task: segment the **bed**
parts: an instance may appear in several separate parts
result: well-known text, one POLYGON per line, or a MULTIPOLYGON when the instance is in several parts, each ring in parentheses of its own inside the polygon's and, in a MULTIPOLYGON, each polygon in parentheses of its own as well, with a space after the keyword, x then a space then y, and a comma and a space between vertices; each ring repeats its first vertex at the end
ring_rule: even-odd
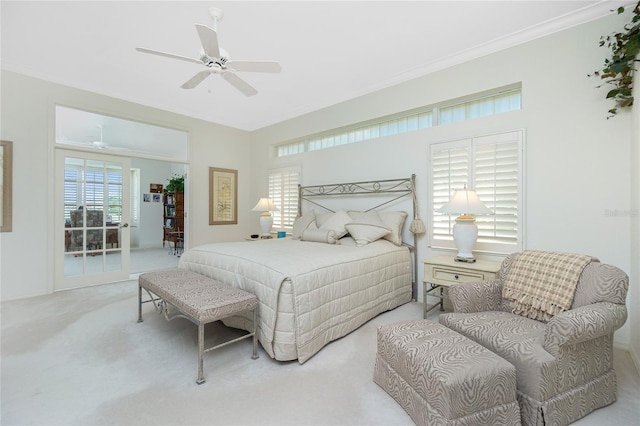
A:
MULTIPOLYGON (((346 335, 377 315, 415 299, 415 245, 405 243, 422 229, 415 206, 415 176, 409 178, 341 184, 299 187, 298 212, 292 235, 285 238, 261 239, 250 241, 206 244, 187 250, 181 258, 179 266, 255 294, 259 301, 259 341, 269 356, 281 361, 297 360, 303 364, 328 343, 346 335), (358 199, 357 209, 334 208, 320 203, 320 199, 341 199, 336 205, 343 205, 346 195, 351 200, 358 199), (407 212, 397 208, 407 198, 415 217, 409 222, 407 212), (375 202, 373 207, 362 208, 362 195, 375 202)), ((245 329, 251 329, 251 319, 242 315, 225 320, 227 326, 245 329)))

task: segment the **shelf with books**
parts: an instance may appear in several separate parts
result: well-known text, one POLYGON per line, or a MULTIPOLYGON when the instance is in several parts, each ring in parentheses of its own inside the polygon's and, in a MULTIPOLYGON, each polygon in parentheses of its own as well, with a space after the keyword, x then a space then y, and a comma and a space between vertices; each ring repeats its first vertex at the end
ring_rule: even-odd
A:
POLYGON ((171 247, 171 242, 175 243, 174 239, 178 232, 184 230, 184 193, 177 192, 179 193, 168 193, 164 194, 163 217, 163 247, 165 246, 165 242, 169 242, 171 247))

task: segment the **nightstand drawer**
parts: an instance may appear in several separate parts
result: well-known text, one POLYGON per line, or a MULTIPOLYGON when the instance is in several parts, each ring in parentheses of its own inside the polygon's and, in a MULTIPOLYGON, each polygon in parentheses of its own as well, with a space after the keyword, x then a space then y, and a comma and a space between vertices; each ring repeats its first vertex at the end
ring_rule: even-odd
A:
POLYGON ((464 271, 464 272, 445 269, 434 267, 433 270, 433 279, 440 281, 446 281, 451 283, 462 282, 466 282, 483 281, 485 275, 480 272, 476 272, 464 271))

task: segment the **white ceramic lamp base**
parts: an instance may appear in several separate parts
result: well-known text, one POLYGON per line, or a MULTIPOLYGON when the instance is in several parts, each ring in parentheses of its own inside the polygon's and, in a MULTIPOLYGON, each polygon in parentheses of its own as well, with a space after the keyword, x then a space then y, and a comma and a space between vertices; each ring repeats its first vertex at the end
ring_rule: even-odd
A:
POLYGON ((260 217, 260 225, 262 232, 261 237, 264 238, 270 238, 271 236, 271 231, 273 223, 273 217, 270 212, 263 212, 260 217))
POLYGON ((476 242, 478 234, 478 229, 474 217, 461 217, 456 218, 456 223, 453 228, 453 235, 454 241, 458 250, 458 253, 455 259, 462 262, 476 262, 472 252, 476 242))

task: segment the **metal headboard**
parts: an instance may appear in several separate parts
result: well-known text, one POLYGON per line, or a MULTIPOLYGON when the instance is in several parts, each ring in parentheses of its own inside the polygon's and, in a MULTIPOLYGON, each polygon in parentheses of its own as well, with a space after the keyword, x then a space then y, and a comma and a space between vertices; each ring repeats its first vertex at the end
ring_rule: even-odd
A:
POLYGON ((418 213, 414 174, 408 178, 329 184, 305 186, 298 185, 298 215, 301 215, 303 201, 319 207, 329 212, 335 212, 334 210, 320 203, 320 198, 327 198, 351 196, 382 195, 384 200, 364 210, 365 211, 373 210, 402 199, 410 197, 413 208, 413 219, 410 225, 409 229, 413 238, 413 245, 403 242, 409 249, 413 256, 413 262, 412 298, 417 301, 417 262, 416 235, 424 232, 424 226, 419 218, 418 213))

